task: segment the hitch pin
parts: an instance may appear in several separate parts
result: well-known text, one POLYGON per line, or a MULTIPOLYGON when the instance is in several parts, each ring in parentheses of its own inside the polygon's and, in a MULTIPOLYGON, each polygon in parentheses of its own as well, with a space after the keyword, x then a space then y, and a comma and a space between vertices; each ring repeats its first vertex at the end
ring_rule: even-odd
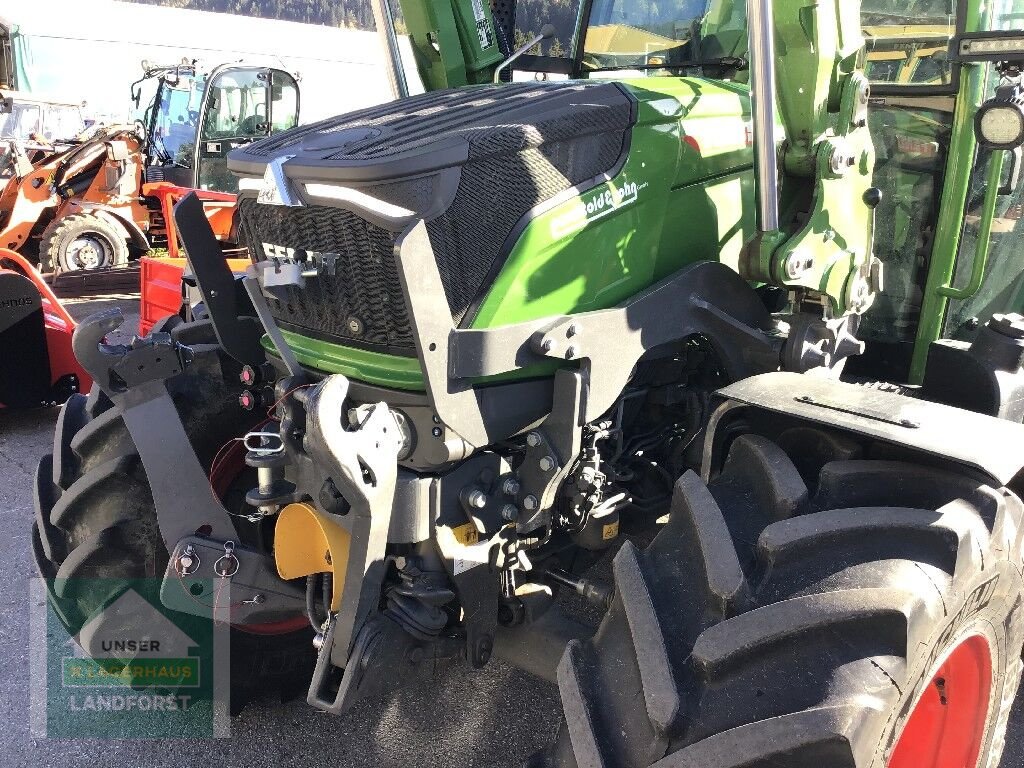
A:
POLYGON ((278 433, 272 432, 251 432, 246 434, 244 440, 244 444, 247 450, 261 456, 277 454, 284 451, 284 446, 282 438, 278 433))

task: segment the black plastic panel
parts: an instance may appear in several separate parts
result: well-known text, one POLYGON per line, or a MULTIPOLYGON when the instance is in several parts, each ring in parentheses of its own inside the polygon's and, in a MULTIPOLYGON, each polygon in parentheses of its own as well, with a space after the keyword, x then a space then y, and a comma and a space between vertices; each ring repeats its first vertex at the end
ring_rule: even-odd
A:
POLYGON ((31 281, 12 271, 0 271, 0 356, 5 361, 0 371, 0 404, 9 407, 27 407, 38 406, 51 399, 51 373, 45 331, 45 322, 40 295, 31 281))

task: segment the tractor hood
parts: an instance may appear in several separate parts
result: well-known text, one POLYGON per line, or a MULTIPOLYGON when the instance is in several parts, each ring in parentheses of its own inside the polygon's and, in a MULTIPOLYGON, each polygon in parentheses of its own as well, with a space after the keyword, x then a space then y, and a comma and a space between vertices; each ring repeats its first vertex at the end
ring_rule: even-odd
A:
POLYGON ((393 250, 396 236, 417 220, 425 220, 454 321, 460 324, 483 294, 536 208, 578 195, 580 189, 610 178, 625 161, 638 102, 619 83, 509 83, 435 92, 389 103, 286 132, 234 151, 228 166, 242 176, 239 212, 242 233, 256 259, 278 258, 282 253, 319 254, 331 263, 327 271, 304 290, 292 289, 286 301, 272 303, 271 309, 283 329, 376 352, 413 356, 415 345, 394 263, 393 250), (289 206, 272 193, 288 186, 289 206))
MULTIPOLYGON (((491 85, 432 92, 354 112, 288 131, 234 151, 229 158, 229 169, 242 176, 262 176, 268 162, 285 156, 286 175, 294 179, 350 183, 376 182, 400 179, 462 165, 490 157, 523 152, 532 147, 569 143, 572 149, 566 159, 595 170, 579 155, 596 150, 595 143, 615 142, 620 155, 625 131, 635 122, 636 101, 617 83, 532 83, 491 85)), ((574 183, 585 180, 567 166, 567 174, 574 183)))

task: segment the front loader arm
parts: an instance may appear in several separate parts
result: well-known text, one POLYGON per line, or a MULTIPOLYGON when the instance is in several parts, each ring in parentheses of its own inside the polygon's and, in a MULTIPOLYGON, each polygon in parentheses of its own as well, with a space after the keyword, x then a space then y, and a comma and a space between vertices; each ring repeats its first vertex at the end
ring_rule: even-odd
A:
POLYGON ((759 233, 747 246, 741 269, 746 278, 788 288, 807 296, 820 296, 826 318, 864 312, 881 286, 880 264, 872 256, 873 210, 879 198, 871 183, 874 155, 867 122, 869 86, 863 71, 864 43, 860 28, 859 4, 830 0, 777 0, 766 6, 762 0, 747 0, 750 23, 752 88, 755 107, 755 147, 758 152, 759 233), (773 33, 759 36, 758 23, 773 33), (785 139, 776 136, 777 123, 783 127, 785 139))

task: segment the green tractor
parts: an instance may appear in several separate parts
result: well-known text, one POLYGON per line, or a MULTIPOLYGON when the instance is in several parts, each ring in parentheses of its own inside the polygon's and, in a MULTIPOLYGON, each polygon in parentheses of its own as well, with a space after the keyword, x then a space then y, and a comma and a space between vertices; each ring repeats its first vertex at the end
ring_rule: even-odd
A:
MULTIPOLYGON (((231 624, 231 708, 265 692, 303 689, 314 708, 341 715, 362 697, 385 695, 449 658, 480 669, 496 655, 558 683, 565 722, 536 766, 996 768, 1020 677, 1024 634, 1024 515, 1017 476, 1024 464, 1024 324, 1003 281, 1024 268, 999 220, 1012 217, 1024 122, 1019 80, 1024 34, 997 31, 1005 16, 975 0, 947 9, 946 72, 918 83, 898 65, 872 85, 857 3, 585 0, 570 32, 517 30, 515 6, 404 1, 401 6, 427 93, 283 133, 232 152, 228 165, 240 178, 240 226, 254 263, 239 282, 227 271, 196 199, 182 200, 175 215, 204 304, 193 323, 170 319, 127 347, 103 342, 122 320, 117 310, 92 317, 75 334, 75 351, 97 386, 63 406, 53 450, 39 468, 34 551, 55 611, 89 654, 103 633, 104 609, 135 579, 153 577, 165 608, 231 624), (565 608, 575 599, 599 617, 593 626, 565 608), (592 567, 611 558, 609 580, 592 567)), ((871 2, 871 33, 888 60, 906 43, 915 72, 935 45, 934 27, 915 43, 913 21, 890 35, 905 5, 871 2)))

